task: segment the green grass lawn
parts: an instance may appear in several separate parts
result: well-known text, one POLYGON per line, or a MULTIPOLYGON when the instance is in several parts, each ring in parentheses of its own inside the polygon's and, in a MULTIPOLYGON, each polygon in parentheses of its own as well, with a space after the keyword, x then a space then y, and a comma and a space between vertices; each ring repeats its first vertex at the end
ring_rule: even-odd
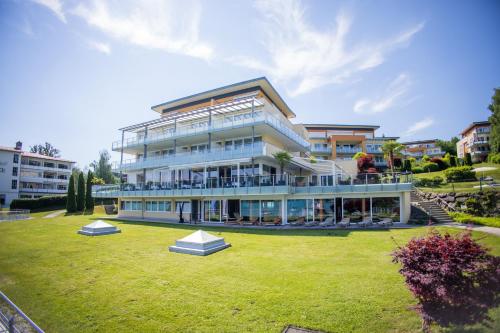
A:
MULTIPOLYGON (((452 184, 448 183, 443 184, 437 187, 418 187, 423 191, 439 193, 454 192, 476 192, 480 189, 473 186, 477 186, 481 183, 478 181, 474 181, 472 182, 457 182, 452 184)), ((484 172, 484 177, 491 176, 497 183, 500 182, 500 165, 496 164, 488 163, 479 163, 473 165, 473 168, 486 167, 493 167, 498 168, 495 170, 484 172)), ((430 172, 417 174, 413 174, 415 178, 432 178, 436 176, 440 176, 445 180, 444 171, 437 171, 435 172, 430 172)), ((479 172, 481 173, 476 173, 476 176, 479 180, 479 177, 483 177, 483 172, 479 172)))
POLYGON ((469 214, 457 212, 453 212, 448 214, 456 221, 460 223, 466 224, 470 224, 470 223, 488 226, 500 228, 500 218, 496 217, 484 217, 474 216, 469 214))
MULTIPOLYGON (((121 234, 96 237, 88 237, 76 234, 79 227, 90 222, 95 216, 63 216, 45 220, 38 215, 33 220, 0 223, 0 288, 36 322, 48 332, 281 332, 285 325, 290 324, 332 332, 420 332, 420 318, 408 308, 415 303, 398 272, 398 266, 391 263, 390 253, 397 247, 391 237, 402 245, 412 237, 424 234, 427 228, 371 231, 338 230, 334 231, 254 230, 203 228, 226 238, 233 247, 206 257, 169 253, 167 247, 193 231, 196 227, 140 223, 112 222, 122 230, 121 234)), ((475 233, 496 255, 500 255, 500 237, 475 233)), ((480 327, 478 332, 494 332, 500 328, 498 318, 492 329, 480 327)), ((500 309, 495 309, 493 316, 500 318, 500 309)))

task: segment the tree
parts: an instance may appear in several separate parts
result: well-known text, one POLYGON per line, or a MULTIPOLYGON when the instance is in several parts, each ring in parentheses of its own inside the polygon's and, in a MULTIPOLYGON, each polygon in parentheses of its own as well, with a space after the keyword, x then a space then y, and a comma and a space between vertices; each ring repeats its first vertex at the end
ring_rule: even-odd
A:
POLYGON ((94 201, 92 196, 92 192, 93 176, 92 172, 89 169, 87 176, 86 186, 85 201, 85 207, 87 211, 93 211, 94 205, 94 201))
POLYGON ((464 165, 471 166, 472 166, 472 162, 471 155, 468 151, 466 154, 465 152, 464 159, 464 165))
POLYGON ((76 205, 75 186, 75 182, 73 174, 72 174, 69 179, 67 197, 66 209, 68 213, 72 213, 76 211, 76 205))
POLYGON ((404 149, 403 145, 393 140, 388 140, 390 141, 385 141, 381 148, 384 153, 384 154, 388 160, 389 164, 390 164, 391 172, 394 172, 394 156, 404 149))
POLYGON ((78 181, 77 196, 76 201, 77 207, 77 211, 84 211, 85 209, 85 181, 84 177, 83 172, 81 172, 78 177, 78 181))
POLYGON ((105 183, 103 179, 101 178, 99 178, 93 175, 92 180, 92 185, 105 185, 105 183))
POLYGON ((457 153, 456 145, 459 140, 459 138, 457 137, 452 137, 449 141, 445 140, 438 140, 436 141, 436 145, 441 148, 441 150, 445 152, 445 153, 449 153, 451 155, 456 155, 457 153))
POLYGON ((363 173, 367 173, 369 169, 370 170, 374 170, 375 166, 373 159, 373 156, 365 153, 360 154, 358 153, 357 152, 358 158, 356 159, 357 163, 358 172, 363 173))
POLYGON ((180 201, 182 202, 179 202, 178 206, 179 210, 179 223, 184 223, 183 211, 185 202, 184 201, 180 201))
POLYGON ((278 163, 280 167, 280 174, 283 175, 285 166, 292 160, 292 156, 287 152, 285 151, 281 151, 273 154, 273 156, 276 160, 278 163))
POLYGON ((431 231, 426 237, 413 239, 403 247, 399 247, 393 254, 393 262, 402 264, 399 272, 404 276, 407 286, 419 302, 415 308, 422 318, 422 327, 424 332, 430 332, 430 324, 436 323, 444 327, 473 324, 490 320, 488 310, 500 305, 500 258, 488 254, 487 249, 472 239, 470 232, 455 236, 448 234, 441 235, 437 231, 431 231))
POLYGON ((103 150, 99 152, 99 157, 98 161, 93 161, 90 165, 94 170, 94 174, 95 176, 104 180, 106 184, 115 184, 116 180, 112 172, 112 167, 110 161, 111 157, 107 150, 103 150))
POLYGON ((492 153, 496 153, 500 152, 500 88, 495 88, 491 103, 488 108, 492 113, 488 119, 491 124, 490 141, 489 139, 490 144, 490 148, 492 153))
POLYGON ((410 172, 412 170, 411 161, 409 159, 405 159, 404 161, 403 159, 403 165, 402 170, 408 172, 410 172))
POLYGON ((59 157, 60 155, 60 150, 57 149, 51 144, 47 142, 46 141, 44 145, 38 144, 30 147, 30 151, 31 153, 35 153, 51 157, 59 157))

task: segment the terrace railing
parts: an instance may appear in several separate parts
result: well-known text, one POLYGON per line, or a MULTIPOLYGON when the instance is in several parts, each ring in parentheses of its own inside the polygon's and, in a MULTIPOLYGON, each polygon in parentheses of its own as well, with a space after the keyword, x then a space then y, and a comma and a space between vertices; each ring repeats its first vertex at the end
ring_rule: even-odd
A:
POLYGON ((343 147, 337 147, 336 150, 337 153, 357 153, 362 151, 362 148, 358 147, 351 148, 343 147))
POLYGON ((350 192, 363 192, 411 190, 412 184, 412 175, 399 173, 391 174, 374 173, 351 176, 344 174, 337 174, 335 177, 331 174, 305 176, 277 175, 244 175, 228 177, 204 177, 202 173, 192 175, 192 179, 187 179, 171 181, 139 183, 133 184, 128 183, 117 186, 93 188, 94 195, 98 197, 147 195, 183 195, 198 194, 202 195, 219 194, 239 194, 282 193, 286 194, 297 193, 305 193, 350 192))
POLYGON ((0 221, 8 221, 19 220, 28 219, 30 216, 30 210, 8 210, 6 211, 0 210, 0 221))
POLYGON ((33 332, 44 333, 44 331, 37 325, 22 311, 4 294, 0 291, 0 332, 19 333, 33 332), (3 325, 6 329, 6 331, 1 329, 3 325))

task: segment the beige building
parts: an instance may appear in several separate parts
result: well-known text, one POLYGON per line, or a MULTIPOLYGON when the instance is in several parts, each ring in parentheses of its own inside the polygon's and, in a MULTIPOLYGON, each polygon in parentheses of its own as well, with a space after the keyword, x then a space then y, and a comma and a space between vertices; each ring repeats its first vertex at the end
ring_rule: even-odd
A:
POLYGON ((434 157, 440 157, 444 156, 445 152, 441 150, 441 149, 437 144, 437 139, 433 139, 429 140, 423 140, 407 142, 401 143, 406 147, 402 152, 403 155, 407 157, 412 157, 418 160, 422 159, 425 155, 431 158, 434 157))
POLYGON ((474 122, 467 127, 461 134, 461 140, 457 144, 457 156, 463 159, 466 153, 470 153, 473 162, 480 162, 486 160, 487 157, 490 151, 489 141, 491 128, 491 124, 487 121, 483 121, 479 122, 474 122))

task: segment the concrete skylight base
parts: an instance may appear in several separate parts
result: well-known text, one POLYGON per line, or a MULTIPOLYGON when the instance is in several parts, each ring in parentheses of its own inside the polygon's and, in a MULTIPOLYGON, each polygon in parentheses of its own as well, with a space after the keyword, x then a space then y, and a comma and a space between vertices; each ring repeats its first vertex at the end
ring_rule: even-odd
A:
POLYGON ((85 226, 80 230, 77 232, 80 234, 88 236, 95 236, 112 234, 121 232, 121 230, 116 227, 101 220, 97 220, 97 221, 85 226))
POLYGON ((174 252, 195 255, 201 256, 205 256, 224 249, 229 247, 232 245, 224 242, 224 238, 214 236, 202 230, 199 230, 177 241, 176 240, 176 245, 168 247, 170 252, 174 252))

